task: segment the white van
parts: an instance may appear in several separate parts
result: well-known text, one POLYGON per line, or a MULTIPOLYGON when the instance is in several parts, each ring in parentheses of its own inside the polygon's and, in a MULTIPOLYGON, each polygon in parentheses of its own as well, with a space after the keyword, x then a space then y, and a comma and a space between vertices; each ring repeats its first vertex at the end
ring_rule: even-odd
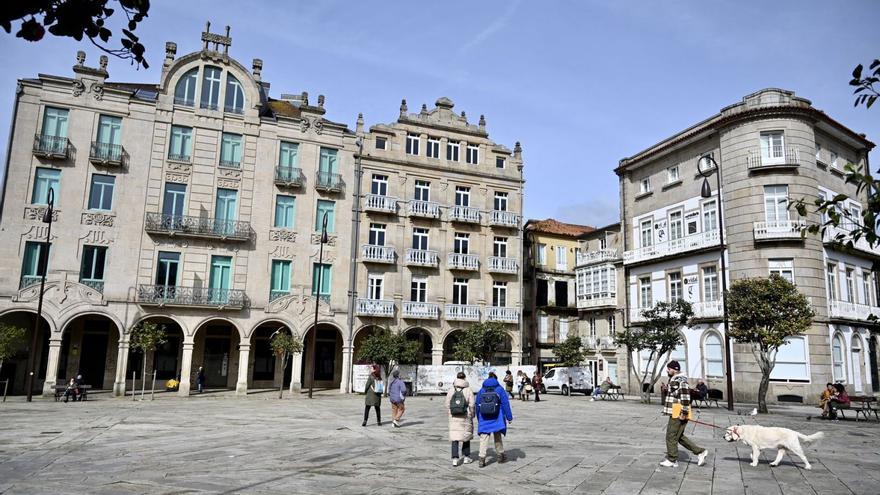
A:
POLYGON ((593 386, 590 372, 588 368, 580 367, 556 367, 549 370, 543 377, 543 388, 544 393, 557 392, 567 396, 573 393, 582 393, 588 396, 592 394, 593 386))

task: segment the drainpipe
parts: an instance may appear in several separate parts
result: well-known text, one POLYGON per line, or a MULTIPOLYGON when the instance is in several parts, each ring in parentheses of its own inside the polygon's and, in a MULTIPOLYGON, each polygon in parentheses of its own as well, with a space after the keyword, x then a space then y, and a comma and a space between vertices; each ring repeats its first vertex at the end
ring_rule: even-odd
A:
MULTIPOLYGON (((620 213, 620 220, 622 240, 621 257, 626 251, 629 227, 626 222, 626 196, 625 175, 620 175, 619 182, 621 212, 620 213)), ((623 313, 623 328, 629 327, 630 290, 629 277, 629 270, 625 264, 623 264, 623 279, 625 302, 623 313)), ((632 380, 630 360, 633 358, 627 349, 626 353, 627 367, 627 380, 630 390, 632 394, 632 380)), ((641 393, 641 387, 639 384, 637 393, 641 393)))
POLYGON ((354 199, 352 207, 352 234, 350 252, 350 272, 348 316, 349 346, 352 353, 348 374, 345 378, 345 392, 350 393, 351 389, 354 361, 353 340, 355 320, 355 310, 357 295, 358 249, 360 221, 360 210, 362 169, 361 161, 363 152, 364 138, 362 129, 363 121, 363 116, 359 113, 358 122, 358 135, 356 143, 358 147, 358 151, 355 157, 355 184, 354 199))

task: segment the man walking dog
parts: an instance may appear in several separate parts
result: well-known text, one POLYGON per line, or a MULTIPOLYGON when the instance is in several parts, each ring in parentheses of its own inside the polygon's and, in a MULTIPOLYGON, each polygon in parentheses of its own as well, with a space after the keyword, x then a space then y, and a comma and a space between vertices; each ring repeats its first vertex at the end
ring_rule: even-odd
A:
POLYGON ((680 365, 676 360, 668 362, 666 371, 669 377, 668 388, 662 413, 669 416, 666 433, 666 440, 667 452, 666 457, 659 465, 666 467, 678 467, 678 443, 697 456, 698 466, 702 466, 709 451, 696 445, 684 435, 688 421, 691 417, 690 398, 690 392, 686 375, 682 373, 680 365))

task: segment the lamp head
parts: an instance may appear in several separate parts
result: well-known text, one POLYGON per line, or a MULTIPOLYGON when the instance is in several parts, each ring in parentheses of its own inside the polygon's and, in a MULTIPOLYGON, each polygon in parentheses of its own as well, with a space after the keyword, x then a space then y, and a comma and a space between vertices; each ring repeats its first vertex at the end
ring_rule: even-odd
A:
POLYGON ((328 217, 328 213, 325 211, 323 215, 322 222, 322 230, 321 243, 323 244, 329 242, 329 237, 327 231, 328 217))
POLYGON ((42 221, 44 223, 50 223, 52 222, 54 202, 54 188, 49 187, 47 195, 47 207, 43 214, 42 221))
POLYGON ((698 158, 697 169, 699 174, 705 177, 710 176, 713 171, 717 169, 718 165, 714 159, 709 153, 698 158))
POLYGON ((704 177, 704 180, 701 187, 701 197, 704 198, 710 198, 712 195, 712 193, 710 185, 708 180, 709 179, 704 177))

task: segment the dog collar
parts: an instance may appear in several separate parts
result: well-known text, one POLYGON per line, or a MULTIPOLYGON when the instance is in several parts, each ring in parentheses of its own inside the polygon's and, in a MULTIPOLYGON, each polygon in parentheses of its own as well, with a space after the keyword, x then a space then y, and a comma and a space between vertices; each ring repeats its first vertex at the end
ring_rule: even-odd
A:
POLYGON ((732 435, 735 435, 734 441, 738 441, 741 437, 737 430, 737 427, 734 426, 731 431, 732 435))

